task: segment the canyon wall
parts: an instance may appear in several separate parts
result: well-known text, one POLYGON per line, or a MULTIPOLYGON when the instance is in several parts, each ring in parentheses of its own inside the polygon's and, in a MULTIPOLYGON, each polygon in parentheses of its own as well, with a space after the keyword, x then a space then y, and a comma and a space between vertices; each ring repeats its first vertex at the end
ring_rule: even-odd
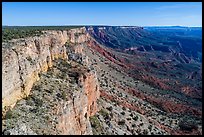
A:
POLYGON ((59 113, 63 114, 59 116, 58 120, 57 129, 64 135, 88 135, 92 134, 92 129, 89 120, 89 116, 93 115, 97 112, 98 108, 96 102, 100 95, 98 81, 96 75, 92 72, 87 72, 80 76, 79 79, 80 85, 82 85, 81 91, 73 92, 73 93, 70 100, 62 105, 58 105, 57 109, 57 113, 59 113))
POLYGON ((14 104, 19 99, 28 95, 31 88, 33 84, 38 78, 38 73, 42 71, 47 71, 48 68, 52 66, 52 60, 59 58, 67 59, 65 43, 71 39, 73 43, 77 42, 78 43, 82 43, 86 41, 86 36, 81 32, 84 32, 84 28, 81 29, 77 29, 68 31, 48 31, 43 35, 39 37, 34 37, 23 39, 18 40, 14 40, 9 43, 3 43, 2 54, 2 82, 3 80, 2 92, 3 106, 9 106, 14 104), (80 37, 76 37, 74 33, 82 33, 80 37))
MULTIPOLYGON (((87 57, 83 54, 83 46, 90 38, 84 27, 82 28, 73 29, 66 31, 44 31, 44 34, 38 37, 33 37, 22 39, 13 40, 8 43, 3 43, 2 52, 2 104, 3 112, 7 109, 14 106, 17 101, 28 96, 32 87, 35 82, 39 80, 39 72, 46 72, 50 68, 51 68, 54 60, 59 58, 67 60, 73 59, 72 56, 80 55, 82 61, 85 65, 88 65, 88 61, 87 57)), ((82 87, 80 94, 76 94, 72 99, 73 100, 67 102, 67 104, 71 104, 72 108, 70 105, 58 105, 58 112, 62 112, 62 114, 59 118, 59 123, 57 128, 62 131, 62 134, 92 134, 89 121, 89 116, 94 115, 97 110, 97 106, 96 101, 99 97, 99 87, 96 75, 96 73, 92 70, 79 78, 79 82, 81 83, 82 87)))

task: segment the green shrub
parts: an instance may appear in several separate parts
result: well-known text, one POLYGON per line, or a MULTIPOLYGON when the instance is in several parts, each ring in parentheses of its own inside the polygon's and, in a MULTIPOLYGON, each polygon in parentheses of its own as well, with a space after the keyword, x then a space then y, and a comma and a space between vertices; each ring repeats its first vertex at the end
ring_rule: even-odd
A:
POLYGON ((32 97, 33 101, 34 99, 35 104, 37 107, 41 107, 43 104, 43 100, 35 97, 32 97))
POLYGON ((99 114, 101 114, 104 118, 109 116, 109 114, 105 109, 101 109, 99 112, 99 114))
POLYGON ((93 128, 99 128, 100 127, 100 123, 97 117, 96 116, 92 116, 88 119, 90 119, 91 125, 93 128))
POLYGON ((62 94, 62 99, 65 100, 67 99, 67 95, 65 91, 63 91, 62 94))
POLYGON ((104 134, 104 132, 103 134, 104 130, 100 122, 96 116, 91 116, 89 119, 90 121, 93 133, 93 135, 99 135, 104 134))
POLYGON ((13 114, 11 110, 9 110, 6 112, 5 119, 11 119, 13 114))
POLYGON ((133 119, 133 120, 137 121, 138 120, 138 116, 134 116, 133 119))
POLYGON ((10 109, 6 112, 5 117, 5 119, 18 118, 19 114, 13 111, 10 110, 10 109))

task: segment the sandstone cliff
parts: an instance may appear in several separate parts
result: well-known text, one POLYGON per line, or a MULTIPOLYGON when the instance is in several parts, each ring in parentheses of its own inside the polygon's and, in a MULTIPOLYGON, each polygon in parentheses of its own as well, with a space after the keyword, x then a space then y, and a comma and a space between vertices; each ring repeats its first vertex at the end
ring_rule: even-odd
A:
MULTIPOLYGON (((62 111, 62 115, 59 117, 59 121, 57 126, 58 127, 56 128, 63 132, 61 133, 66 135, 69 134, 79 135, 82 134, 92 134, 92 131, 91 126, 89 120, 89 116, 90 116, 94 115, 97 111, 98 110, 97 106, 96 101, 99 97, 99 87, 96 75, 92 72, 85 72, 79 76, 78 83, 80 83, 79 86, 83 87, 78 89, 80 90, 78 91, 73 92, 72 96, 70 98, 72 99, 68 102, 67 103, 67 107, 60 107, 58 108, 58 112, 62 111)), ((65 103, 64 106, 66 106, 65 103)))
MULTIPOLYGON (((34 83, 40 79, 39 75, 44 72, 46 72, 53 67, 53 62, 59 59, 63 59, 69 62, 75 62, 85 67, 89 71, 84 71, 80 68, 74 71, 77 75, 77 83, 80 88, 78 88, 78 92, 69 92, 70 97, 69 99, 58 104, 57 105, 55 113, 53 107, 53 112, 57 118, 57 123, 55 127, 59 132, 59 134, 92 134, 92 133, 89 121, 89 117, 95 114, 97 110, 97 105, 96 101, 99 97, 99 87, 96 74, 94 71, 89 69, 88 58, 84 55, 83 51, 83 47, 90 38, 84 27, 77 29, 72 29, 68 31, 45 31, 44 34, 39 37, 32 37, 24 39, 13 40, 8 43, 3 43, 2 54, 2 79, 3 83, 2 92, 2 96, 3 112, 9 108, 15 106, 16 102, 22 100, 21 99, 29 96, 34 83)), ((21 132, 15 131, 15 133, 23 133, 21 132)), ((15 127, 19 127, 18 123, 15 127)))
POLYGON ((28 95, 31 88, 33 84, 38 78, 38 73, 42 71, 47 71, 48 68, 52 66, 52 62, 54 59, 61 58, 67 59, 66 49, 65 44, 67 41, 71 41, 73 43, 82 43, 86 41, 88 37, 83 33, 86 30, 83 28, 79 29, 76 29, 68 31, 50 31, 44 32, 44 35, 37 37, 33 37, 25 39, 15 40, 9 43, 3 43, 2 54, 2 61, 3 69, 2 75, 3 85, 2 90, 3 106, 9 106, 15 103, 19 99, 28 95), (82 34, 79 36, 78 35, 78 33, 82 34))

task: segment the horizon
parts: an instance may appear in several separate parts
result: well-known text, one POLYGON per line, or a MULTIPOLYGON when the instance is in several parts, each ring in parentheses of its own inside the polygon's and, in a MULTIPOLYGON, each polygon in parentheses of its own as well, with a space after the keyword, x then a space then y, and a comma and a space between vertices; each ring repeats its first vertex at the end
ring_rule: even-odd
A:
POLYGON ((202 28, 202 26, 172 26, 168 25, 170 26, 165 25, 161 26, 163 25, 159 26, 136 26, 128 25, 130 26, 126 25, 73 25, 75 24, 71 25, 72 24, 68 25, 2 25, 2 27, 6 27, 4 26, 11 27, 39 27, 54 26, 83 26, 81 27, 88 26, 97 26, 112 27, 125 27, 123 26, 128 27, 198 27, 202 28))
POLYGON ((57 2, 6 2, 2 2, 2 26, 132 26, 145 27, 172 26, 195 27, 202 27, 202 2, 121 2, 57 2))

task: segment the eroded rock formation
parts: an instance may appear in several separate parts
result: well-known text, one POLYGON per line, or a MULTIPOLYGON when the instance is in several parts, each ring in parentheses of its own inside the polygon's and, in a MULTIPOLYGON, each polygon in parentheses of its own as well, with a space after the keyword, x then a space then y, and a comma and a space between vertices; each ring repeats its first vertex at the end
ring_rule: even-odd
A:
MULTIPOLYGON (((67 61, 75 61, 85 66, 88 70, 88 58, 84 55, 83 51, 83 47, 86 41, 90 39, 90 38, 85 28, 79 28, 77 29, 72 29, 68 31, 45 31, 43 35, 39 37, 32 37, 23 39, 13 40, 9 43, 3 43, 2 54, 3 75, 2 79, 3 83, 2 92, 3 112, 9 108, 15 106, 16 102, 21 99, 29 96, 32 87, 34 83, 40 79, 39 74, 46 71, 53 66, 53 61, 57 59, 63 59, 67 61)), ((58 124, 56 124, 56 128, 60 131, 60 134, 92 134, 91 127, 89 121, 89 117, 95 114, 97 110, 97 105, 96 100, 100 97, 99 91, 99 87, 96 74, 93 69, 86 72, 79 73, 83 70, 79 69, 76 72, 79 77, 77 77, 81 88, 76 92, 70 93, 70 100, 57 105, 56 112, 55 112, 58 117, 58 124)), ((16 134, 19 131, 15 131, 16 134)))
POLYGON ((38 78, 38 73, 42 71, 47 71, 48 68, 52 66, 52 62, 54 59, 61 58, 67 59, 66 49, 65 44, 67 41, 71 41, 73 43, 84 43, 87 39, 83 33, 85 31, 84 27, 80 29, 76 29, 68 31, 48 31, 43 35, 39 37, 34 37, 23 39, 18 40, 14 40, 10 43, 3 43, 2 54, 3 76, 2 78, 3 82, 2 93, 3 102, 3 106, 8 106, 12 105, 19 99, 28 95, 31 88, 33 84, 38 78), (80 36, 74 36, 79 33, 82 33, 80 36))

